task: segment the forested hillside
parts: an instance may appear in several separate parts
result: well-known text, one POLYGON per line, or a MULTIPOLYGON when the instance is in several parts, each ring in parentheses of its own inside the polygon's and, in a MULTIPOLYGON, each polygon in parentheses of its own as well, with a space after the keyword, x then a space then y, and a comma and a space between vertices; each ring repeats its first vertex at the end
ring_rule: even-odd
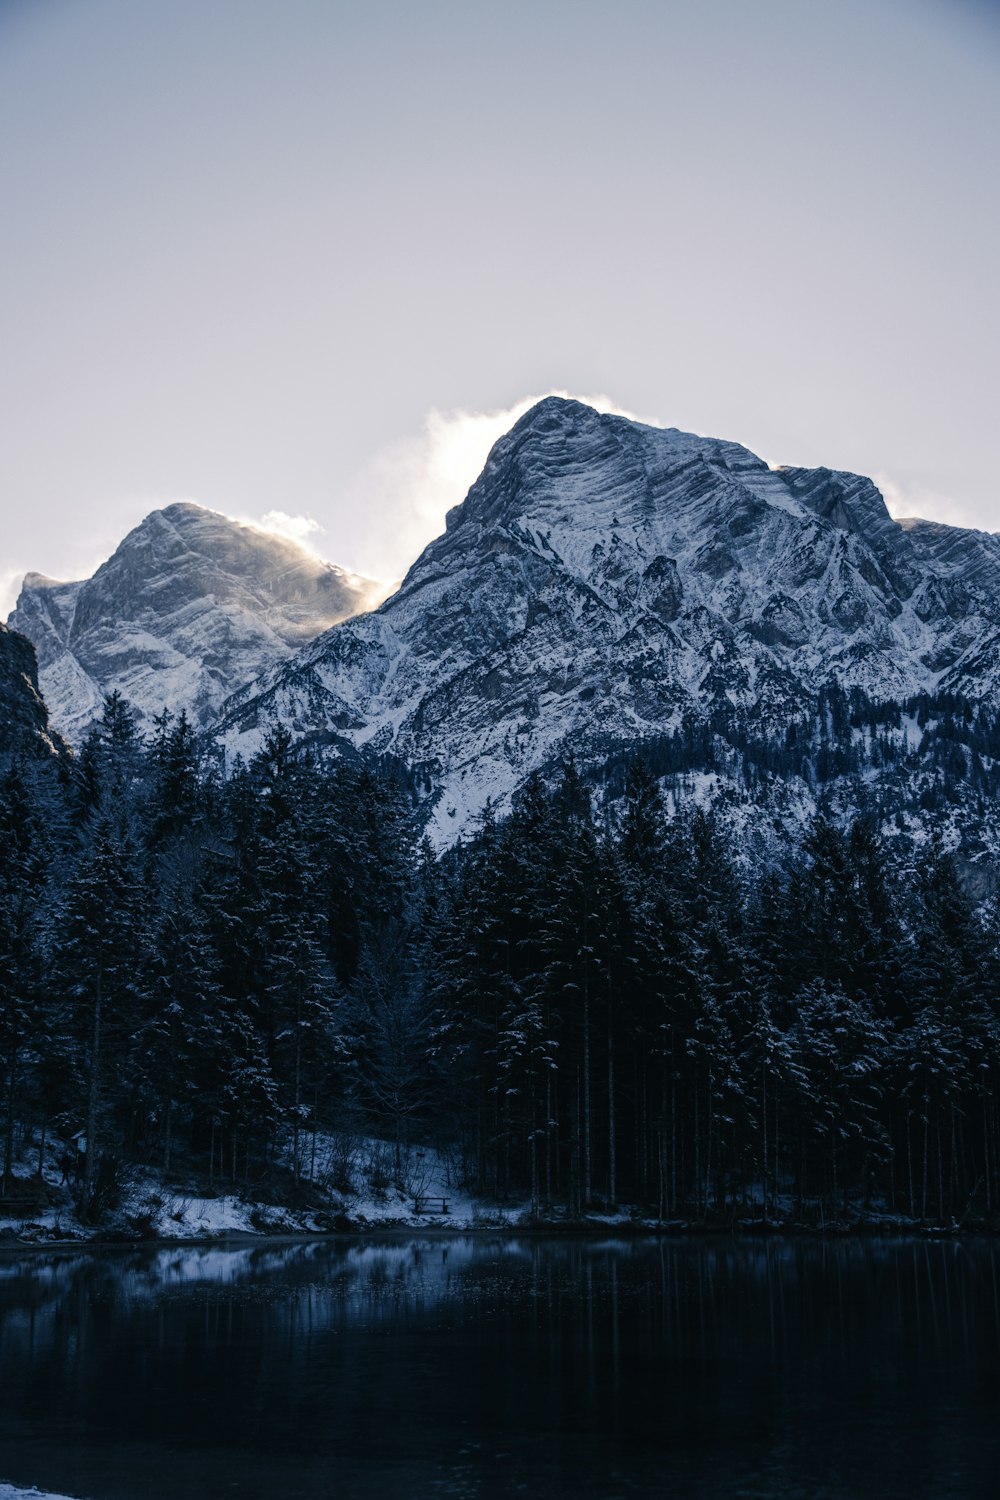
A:
MULTIPOLYGON (((1000 1081, 1000 958, 991 902, 975 904, 943 839, 894 827, 887 843, 879 808, 858 815, 835 790, 867 756, 893 754, 892 713, 869 735, 825 698, 816 718, 827 728, 771 750, 811 777, 821 811, 752 862, 732 839, 725 815, 665 799, 658 778, 691 773, 714 750, 709 740, 650 745, 650 762, 608 763, 596 783, 569 760, 547 778, 535 774, 504 821, 487 812, 474 838, 437 860, 419 839, 414 794, 392 761, 316 763, 276 729, 255 758, 223 780, 183 719, 162 718, 144 741, 125 702, 114 694, 76 759, 9 760, 0 783, 0 1017, 4 1185, 25 1145, 83 1135, 89 1145, 77 1189, 83 1215, 98 1218, 112 1202, 124 1163, 138 1163, 252 1191, 283 1161, 290 1192, 312 1175, 315 1132, 353 1128, 403 1148, 416 1142, 456 1148, 469 1189, 491 1199, 571 1212, 625 1203, 661 1220, 789 1219, 823 1223, 866 1208, 939 1223, 991 1221, 1000 1191, 997 1086, 1000 1081)), ((990 790, 993 725, 953 704, 948 735, 936 738, 946 707, 924 704, 923 797, 930 811, 990 790), (969 789, 969 756, 980 763, 980 791, 969 789)), ((745 746, 746 777, 763 776, 762 755, 745 746)))

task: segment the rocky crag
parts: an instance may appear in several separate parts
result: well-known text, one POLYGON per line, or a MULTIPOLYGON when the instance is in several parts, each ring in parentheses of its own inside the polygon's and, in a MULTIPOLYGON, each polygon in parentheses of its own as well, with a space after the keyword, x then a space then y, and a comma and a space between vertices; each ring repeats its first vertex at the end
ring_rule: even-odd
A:
POLYGON ((36 656, 31 641, 0 623, 0 764, 15 756, 48 757, 65 754, 68 750, 65 744, 50 728, 47 708, 39 692, 36 656))

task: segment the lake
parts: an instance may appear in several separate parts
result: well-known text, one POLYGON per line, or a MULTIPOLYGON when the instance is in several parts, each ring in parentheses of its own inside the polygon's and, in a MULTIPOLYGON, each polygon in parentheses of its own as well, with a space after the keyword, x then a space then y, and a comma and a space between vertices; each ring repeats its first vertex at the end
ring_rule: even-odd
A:
POLYGON ((1000 1490, 1000 1248, 991 1242, 461 1237, 417 1237, 142 1249, 104 1253, 4 1252, 0 1257, 0 1480, 101 1500, 335 1497, 339 1500, 538 1497, 724 1497, 728 1500, 996 1497, 1000 1490))

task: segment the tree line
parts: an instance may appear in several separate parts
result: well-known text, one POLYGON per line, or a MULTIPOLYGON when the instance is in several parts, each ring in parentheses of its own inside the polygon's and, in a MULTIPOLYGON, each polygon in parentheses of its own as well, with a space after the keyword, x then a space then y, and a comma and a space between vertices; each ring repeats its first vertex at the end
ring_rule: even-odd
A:
POLYGON ((498 1201, 529 1201, 538 1212, 636 1205, 660 1219, 735 1221, 751 1216, 828 1222, 866 1208, 937 1223, 994 1221, 999 1189, 1000 957, 996 924, 974 908, 944 845, 929 838, 906 863, 890 857, 873 820, 816 815, 778 863, 747 869, 711 812, 695 807, 669 816, 658 778, 642 759, 621 768, 620 796, 597 805, 592 784, 570 759, 549 776, 532 776, 503 820, 488 807, 474 836, 437 859, 421 837, 412 790, 390 762, 316 761, 279 729, 226 777, 205 757, 185 717, 162 716, 149 740, 140 739, 127 703, 116 694, 72 761, 7 764, 0 781, 0 1058, 4 1185, 29 1134, 42 1160, 48 1137, 86 1142, 79 1194, 83 1212, 100 1213, 118 1162, 133 1161, 251 1188, 281 1163, 293 1192, 314 1178, 317 1134, 352 1128, 388 1141, 398 1174, 406 1147, 423 1142, 455 1148, 469 1187, 498 1201))

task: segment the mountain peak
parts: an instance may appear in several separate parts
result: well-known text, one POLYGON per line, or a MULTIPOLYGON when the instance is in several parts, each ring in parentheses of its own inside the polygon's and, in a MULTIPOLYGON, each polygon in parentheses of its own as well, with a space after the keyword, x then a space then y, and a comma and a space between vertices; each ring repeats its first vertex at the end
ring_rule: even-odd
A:
POLYGON ((53 578, 34 571, 29 571, 24 576, 22 582, 22 588, 33 590, 59 589, 67 586, 66 581, 53 578))
POLYGON ((210 507, 205 506, 198 502, 187 500, 178 500, 160 508, 162 513, 171 519, 196 518, 201 515, 223 515, 210 507))
POLYGON ((370 606, 378 587, 317 558, 290 539, 268 533, 190 501, 178 501, 151 512, 125 536, 111 557, 87 580, 66 585, 28 573, 9 622, 32 641, 38 654, 40 683, 56 728, 76 740, 99 712, 105 694, 116 689, 131 702, 143 723, 167 708, 177 713, 182 707, 197 726, 207 723, 226 696, 335 624, 370 606))
POLYGON ((523 430, 558 425, 569 425, 576 421, 600 420, 602 414, 595 408, 575 398, 552 394, 540 399, 514 423, 506 436, 511 437, 523 430))

